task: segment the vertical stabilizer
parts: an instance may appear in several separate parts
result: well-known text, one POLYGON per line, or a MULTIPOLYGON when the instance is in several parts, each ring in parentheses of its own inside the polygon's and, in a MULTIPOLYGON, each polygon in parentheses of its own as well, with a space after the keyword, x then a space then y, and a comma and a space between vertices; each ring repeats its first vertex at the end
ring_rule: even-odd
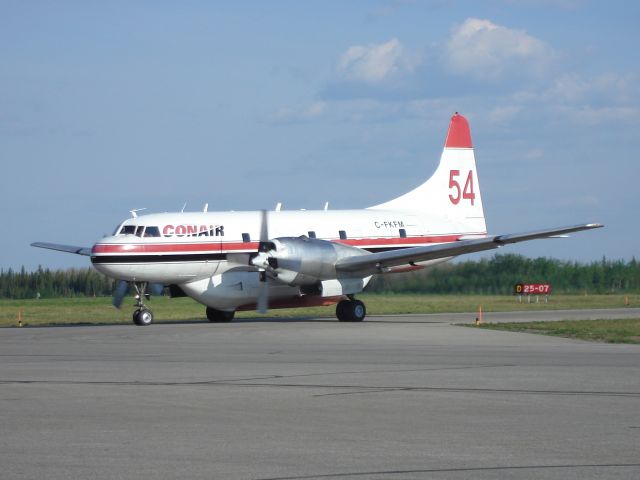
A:
POLYGON ((463 231, 470 233, 486 233, 486 227, 476 166, 469 125, 465 117, 456 113, 451 119, 439 165, 434 174, 424 183, 406 194, 382 204, 369 208, 374 209, 412 212, 425 216, 444 218, 463 231))

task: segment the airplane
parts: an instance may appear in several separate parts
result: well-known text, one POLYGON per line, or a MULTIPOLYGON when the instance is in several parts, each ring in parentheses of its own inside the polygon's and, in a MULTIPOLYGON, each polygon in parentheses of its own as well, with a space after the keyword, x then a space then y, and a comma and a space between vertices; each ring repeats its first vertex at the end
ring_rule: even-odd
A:
POLYGON ((119 308, 131 284, 137 293, 132 322, 142 326, 153 323, 153 313, 143 301, 151 294, 161 294, 167 286, 171 297, 187 296, 206 306, 206 317, 212 322, 229 322, 237 311, 274 308, 335 305, 338 320, 347 322, 362 321, 366 315, 366 305, 354 297, 364 290, 374 275, 417 270, 449 260, 459 255, 496 249, 505 245, 542 238, 563 237, 568 233, 599 228, 604 225, 593 223, 545 229, 525 233, 490 235, 487 230, 469 125, 465 117, 456 112, 451 118, 439 164, 434 174, 415 189, 389 201, 360 210, 311 210, 282 211, 279 204, 275 211, 208 212, 208 205, 200 212, 162 213, 139 215, 136 210, 108 236, 100 240, 91 248, 35 241, 32 246, 88 256, 96 269, 117 281, 112 304, 119 308))

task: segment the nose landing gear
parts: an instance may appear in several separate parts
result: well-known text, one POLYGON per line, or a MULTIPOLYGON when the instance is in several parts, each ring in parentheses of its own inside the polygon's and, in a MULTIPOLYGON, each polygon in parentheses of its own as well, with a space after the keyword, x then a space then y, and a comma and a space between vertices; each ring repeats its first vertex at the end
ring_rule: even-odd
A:
POLYGON ((136 325, 140 326, 144 326, 149 325, 153 322, 153 313, 149 309, 145 308, 141 308, 136 310, 133 314, 133 321, 136 325))
POLYGON ((136 301, 135 305, 136 309, 132 315, 133 323, 139 326, 145 326, 150 325, 153 321, 153 312, 144 304, 143 299, 150 296, 145 292, 148 286, 148 282, 134 282, 133 284, 136 291, 136 301))

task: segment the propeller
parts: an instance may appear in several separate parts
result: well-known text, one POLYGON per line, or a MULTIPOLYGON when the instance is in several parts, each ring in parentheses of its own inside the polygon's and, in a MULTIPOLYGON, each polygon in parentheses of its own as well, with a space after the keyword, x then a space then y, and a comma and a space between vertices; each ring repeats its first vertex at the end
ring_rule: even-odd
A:
POLYGON ((148 287, 148 293, 147 295, 157 296, 161 296, 164 292, 165 287, 163 284, 159 283, 149 283, 147 289, 148 287))
POLYGON ((268 265, 268 258, 267 253, 271 248, 273 244, 269 242, 268 229, 268 215, 266 210, 262 210, 261 213, 260 238, 258 250, 258 254, 252 259, 252 263, 259 268, 259 287, 257 303, 257 311, 262 314, 268 313, 268 288, 266 268, 268 265))
POLYGON ((114 290, 112 302, 113 306, 119 309, 123 302, 124 298, 128 293, 129 289, 129 283, 121 280, 122 281, 118 281, 115 290, 114 290))

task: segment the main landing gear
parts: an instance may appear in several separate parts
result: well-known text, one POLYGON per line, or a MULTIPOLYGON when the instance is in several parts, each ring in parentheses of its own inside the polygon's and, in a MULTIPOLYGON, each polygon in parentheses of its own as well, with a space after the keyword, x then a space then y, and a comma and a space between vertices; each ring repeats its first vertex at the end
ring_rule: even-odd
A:
POLYGON ((360 322, 366 317, 366 308, 364 303, 349 296, 349 300, 344 300, 338 303, 336 309, 336 316, 340 322, 360 322))
POLYGON ((209 321, 214 323, 225 322, 230 322, 234 319, 235 311, 224 311, 218 310, 207 306, 206 310, 206 314, 209 321))
POLYGON ((136 301, 135 305, 136 309, 133 314, 133 322, 139 326, 145 326, 150 325, 153 321, 153 312, 145 306, 143 299, 147 296, 146 291, 148 284, 145 282, 134 282, 134 286, 136 290, 136 301))

